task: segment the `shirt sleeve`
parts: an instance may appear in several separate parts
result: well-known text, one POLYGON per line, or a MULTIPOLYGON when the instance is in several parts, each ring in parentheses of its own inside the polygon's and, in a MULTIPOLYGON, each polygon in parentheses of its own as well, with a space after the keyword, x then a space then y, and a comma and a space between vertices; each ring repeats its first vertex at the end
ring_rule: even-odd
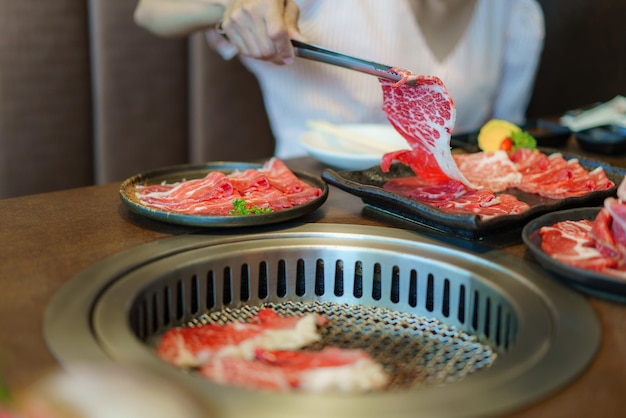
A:
POLYGON ((522 124, 525 119, 525 114, 530 101, 544 43, 545 33, 545 25, 543 12, 539 4, 534 0, 514 0, 511 12, 509 30, 507 35, 502 76, 494 107, 494 118, 507 120, 517 124, 522 124))

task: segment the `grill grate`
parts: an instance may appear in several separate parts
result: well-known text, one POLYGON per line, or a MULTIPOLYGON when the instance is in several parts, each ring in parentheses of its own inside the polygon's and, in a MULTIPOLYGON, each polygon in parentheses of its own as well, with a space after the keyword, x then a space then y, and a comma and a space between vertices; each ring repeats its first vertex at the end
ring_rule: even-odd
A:
MULTIPOLYGON (((496 354, 489 345, 481 343, 473 336, 434 319, 407 314, 399 314, 389 309, 323 302, 308 304, 297 302, 289 302, 281 304, 270 303, 259 306, 245 306, 238 308, 228 308, 202 315, 185 325, 196 326, 212 323, 223 324, 234 321, 247 321, 263 307, 269 307, 284 316, 301 315, 308 313, 318 313, 328 318, 329 322, 321 328, 322 341, 307 348, 314 350, 329 346, 348 348, 360 348, 366 351, 385 368, 391 379, 388 389, 413 389, 428 385, 439 385, 456 381, 471 373, 490 366, 496 358, 496 354)), ((159 339, 154 339, 152 345, 156 344, 159 339)))
POLYGON ((137 299, 131 312, 133 328, 140 339, 147 339, 173 326, 182 325, 203 313, 234 306, 249 305, 254 306, 274 300, 287 301, 305 300, 309 302, 325 300, 352 305, 372 305, 439 318, 447 324, 458 327, 478 337, 497 351, 506 351, 515 340, 517 320, 509 301, 488 284, 452 265, 445 265, 423 257, 392 253, 374 254, 364 258, 363 249, 341 248, 341 258, 337 258, 337 248, 318 248, 307 258, 301 257, 310 250, 299 245, 293 245, 277 254, 261 252, 256 247, 248 251, 239 247, 239 257, 257 261, 238 264, 233 260, 233 255, 227 252, 221 257, 213 257, 208 261, 197 260, 197 265, 187 274, 175 271, 155 282, 137 299))

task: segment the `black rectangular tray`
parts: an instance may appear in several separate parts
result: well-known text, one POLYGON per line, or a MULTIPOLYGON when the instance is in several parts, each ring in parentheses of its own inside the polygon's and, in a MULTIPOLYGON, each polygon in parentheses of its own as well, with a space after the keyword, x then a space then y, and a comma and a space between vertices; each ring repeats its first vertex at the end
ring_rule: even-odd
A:
POLYGON ((601 205, 604 199, 610 196, 615 196, 617 187, 622 181, 626 173, 626 168, 612 166, 603 162, 587 159, 581 156, 548 149, 540 150, 547 154, 559 152, 568 160, 576 158, 585 169, 589 171, 602 166, 608 178, 616 184, 613 188, 601 191, 595 191, 583 196, 560 199, 552 199, 514 189, 508 189, 501 193, 511 194, 530 205, 530 209, 521 214, 505 215, 483 220, 478 215, 469 213, 452 213, 443 211, 432 206, 398 194, 384 190, 382 187, 389 179, 414 175, 409 167, 398 163, 392 165, 389 172, 385 173, 377 166, 365 170, 355 171, 337 171, 328 168, 323 171, 322 178, 326 182, 361 198, 366 205, 400 220, 409 221, 404 224, 409 228, 413 225, 424 227, 467 239, 478 239, 514 229, 521 230, 527 222, 540 215, 553 211, 588 206, 601 205))

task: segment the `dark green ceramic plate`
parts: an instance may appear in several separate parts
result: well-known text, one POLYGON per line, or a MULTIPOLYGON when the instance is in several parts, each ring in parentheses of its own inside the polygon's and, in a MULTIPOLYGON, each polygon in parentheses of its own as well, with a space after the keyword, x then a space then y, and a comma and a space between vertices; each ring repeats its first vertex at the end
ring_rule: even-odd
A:
POLYGON ((205 177, 210 171, 220 171, 226 173, 236 170, 255 169, 261 168, 262 164, 238 162, 213 162, 207 163, 172 166, 141 173, 125 180, 121 185, 119 191, 121 200, 131 211, 148 218, 168 223, 187 226, 214 228, 248 227, 265 225, 289 221, 309 213, 320 207, 326 200, 328 196, 328 186, 318 177, 305 173, 292 170, 300 180, 322 190, 322 194, 316 199, 305 204, 282 210, 267 213, 235 216, 213 216, 182 214, 151 207, 141 203, 135 195, 136 187, 142 185, 159 184, 163 182, 170 183, 205 177))

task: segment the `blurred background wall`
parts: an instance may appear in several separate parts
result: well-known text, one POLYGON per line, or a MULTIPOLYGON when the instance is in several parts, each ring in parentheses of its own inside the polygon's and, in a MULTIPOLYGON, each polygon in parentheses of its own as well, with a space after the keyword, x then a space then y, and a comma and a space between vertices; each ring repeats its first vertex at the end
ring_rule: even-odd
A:
MULTIPOLYGON (((131 19, 136 0, 0 0, 0 198, 4 198, 121 180, 139 172, 158 167, 189 162, 225 160, 241 161, 267 158, 272 154, 273 142, 256 80, 236 61, 224 62, 208 49, 201 35, 186 39, 169 40, 158 38, 136 27, 131 19)), ((546 45, 528 116, 558 115, 567 110, 626 93, 626 32, 623 27, 626 5, 624 0, 540 0, 546 17, 547 31, 546 45)))
POLYGON ((538 0, 544 11, 546 26, 546 41, 543 56, 528 113, 528 117, 539 117, 549 115, 558 115, 567 110, 574 109, 600 101, 606 101, 619 94, 626 95, 626 27, 626 0, 538 0))

